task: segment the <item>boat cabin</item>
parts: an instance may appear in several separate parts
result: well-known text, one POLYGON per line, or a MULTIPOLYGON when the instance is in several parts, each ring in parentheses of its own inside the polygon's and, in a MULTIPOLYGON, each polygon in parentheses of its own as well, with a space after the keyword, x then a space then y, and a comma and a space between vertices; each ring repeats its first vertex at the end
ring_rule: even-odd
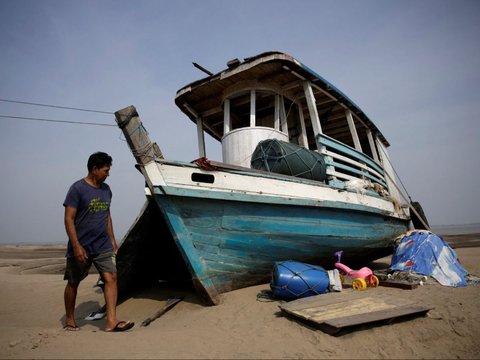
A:
POLYGON ((350 179, 367 179, 388 189, 391 194, 398 191, 390 184, 394 174, 388 160, 386 149, 389 145, 386 139, 360 108, 337 88, 310 69, 289 55, 279 52, 268 52, 246 59, 242 62, 236 59, 228 62, 226 70, 190 84, 179 90, 174 101, 197 125, 200 158, 205 156, 204 131, 222 143, 223 163, 250 168, 251 155, 260 141, 268 139, 275 139, 295 144, 310 150, 319 152, 325 155, 327 166, 328 184, 341 187, 350 179), (385 176, 385 170, 389 176, 385 176))

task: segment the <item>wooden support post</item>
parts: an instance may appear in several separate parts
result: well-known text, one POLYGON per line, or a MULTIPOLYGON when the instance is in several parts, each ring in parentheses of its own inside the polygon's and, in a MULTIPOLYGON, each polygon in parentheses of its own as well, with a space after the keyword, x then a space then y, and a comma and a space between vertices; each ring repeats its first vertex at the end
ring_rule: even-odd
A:
POLYGON ((284 97, 282 95, 280 98, 280 110, 281 130, 284 134, 285 133, 288 137, 289 135, 287 120, 285 109, 284 97))
POLYGON ((349 128, 353 139, 354 145, 356 150, 363 152, 362 149, 358 135, 354 122, 352 114, 350 110, 345 111, 349 128))
POLYGON ((256 94, 255 90, 251 90, 250 95, 250 127, 255 127, 256 125, 256 94))
POLYGON ((223 135, 225 135, 231 130, 231 126, 230 107, 230 101, 229 99, 225 99, 224 102, 224 130, 223 135))
POLYGON ((134 106, 131 106, 115 112, 116 121, 119 127, 122 131, 133 154, 138 164, 144 165, 158 158, 163 159, 163 155, 160 149, 156 143, 152 143, 147 132, 140 121, 139 116, 134 106))
MULTIPOLYGON (((319 118, 318 111, 316 106, 316 102, 314 96, 311 83, 308 81, 304 81, 303 85, 310 116, 315 138, 322 133, 321 124, 319 118)), ((317 149, 320 150, 321 146, 317 140, 317 149)))
POLYGON ((205 141, 203 127, 203 121, 200 117, 196 119, 197 123, 197 136, 199 151, 199 157, 204 157, 206 156, 205 145, 205 141))
POLYGON ((275 100, 274 119, 274 128, 279 131, 280 131, 280 95, 275 95, 275 100))
POLYGON ((373 157, 373 158, 376 162, 380 164, 380 162, 377 150, 375 144, 374 137, 373 139, 372 131, 369 129, 367 129, 367 136, 371 150, 373 157))
POLYGON ((309 149, 308 139, 307 138, 305 122, 302 108, 300 103, 297 103, 298 108, 299 112, 299 116, 301 128, 301 133, 299 137, 299 143, 307 149, 309 149))

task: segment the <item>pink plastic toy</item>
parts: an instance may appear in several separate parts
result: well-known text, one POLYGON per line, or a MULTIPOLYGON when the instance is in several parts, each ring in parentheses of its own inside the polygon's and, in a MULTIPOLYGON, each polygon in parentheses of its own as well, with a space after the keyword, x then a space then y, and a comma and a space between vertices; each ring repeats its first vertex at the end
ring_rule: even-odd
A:
POLYGON ((371 269, 367 267, 363 267, 358 270, 352 270, 347 266, 341 263, 341 256, 344 251, 338 251, 334 254, 337 258, 337 260, 334 267, 338 268, 345 277, 345 275, 353 279, 352 284, 352 288, 359 290, 364 290, 368 287, 374 287, 378 286, 379 282, 378 278, 374 275, 371 269))

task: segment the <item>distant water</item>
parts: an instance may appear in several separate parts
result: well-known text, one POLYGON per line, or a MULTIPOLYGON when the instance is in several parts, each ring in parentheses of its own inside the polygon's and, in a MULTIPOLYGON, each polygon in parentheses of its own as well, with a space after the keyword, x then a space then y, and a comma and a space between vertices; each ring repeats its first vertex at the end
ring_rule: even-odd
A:
POLYGON ((480 223, 472 223, 474 224, 454 225, 431 225, 431 231, 439 235, 454 235, 463 234, 480 233, 480 223))

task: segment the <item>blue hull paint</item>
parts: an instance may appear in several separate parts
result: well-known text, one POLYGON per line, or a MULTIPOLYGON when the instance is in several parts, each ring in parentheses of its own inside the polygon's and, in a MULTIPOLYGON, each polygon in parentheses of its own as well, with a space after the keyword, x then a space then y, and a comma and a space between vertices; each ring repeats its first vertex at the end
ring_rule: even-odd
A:
POLYGON ((333 253, 340 249, 344 250, 345 258, 351 261, 356 260, 369 261, 391 252, 392 239, 408 230, 408 221, 387 217, 381 214, 353 209, 349 211, 344 208, 298 206, 187 197, 155 195, 155 199, 169 227, 175 242, 192 276, 194 284, 207 302, 216 303, 218 294, 232 290, 269 281, 274 262, 288 259, 318 264, 333 268, 333 253))

